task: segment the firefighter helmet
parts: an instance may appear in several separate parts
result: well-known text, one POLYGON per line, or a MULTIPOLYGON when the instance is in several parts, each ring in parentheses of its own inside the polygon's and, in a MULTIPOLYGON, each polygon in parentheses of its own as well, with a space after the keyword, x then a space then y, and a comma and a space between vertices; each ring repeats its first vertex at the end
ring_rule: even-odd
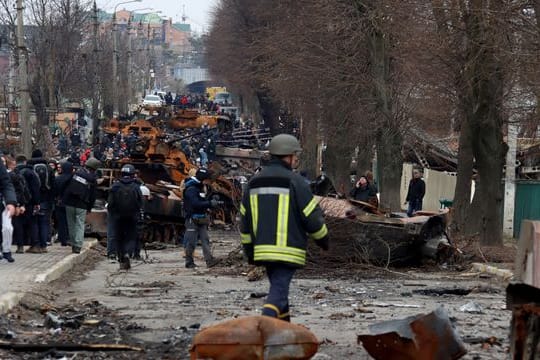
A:
POLYGON ((298 152, 302 150, 299 142, 296 137, 288 134, 280 134, 273 137, 270 143, 269 147, 269 151, 271 155, 275 155, 282 156, 291 155, 298 152))

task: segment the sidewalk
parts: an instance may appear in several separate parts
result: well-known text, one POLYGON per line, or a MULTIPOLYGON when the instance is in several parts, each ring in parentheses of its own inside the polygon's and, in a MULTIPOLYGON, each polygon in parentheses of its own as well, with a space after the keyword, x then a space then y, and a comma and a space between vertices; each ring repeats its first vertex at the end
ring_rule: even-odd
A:
POLYGON ((40 254, 15 254, 16 246, 12 248, 13 256, 16 262, 8 264, 6 260, 0 260, 0 314, 5 313, 18 304, 20 300, 26 293, 31 291, 41 284, 50 282, 59 278, 76 264, 82 262, 87 257, 89 250, 97 244, 97 240, 93 239, 87 238, 80 254, 73 254, 69 246, 63 247, 58 244, 48 247, 48 253, 40 254))

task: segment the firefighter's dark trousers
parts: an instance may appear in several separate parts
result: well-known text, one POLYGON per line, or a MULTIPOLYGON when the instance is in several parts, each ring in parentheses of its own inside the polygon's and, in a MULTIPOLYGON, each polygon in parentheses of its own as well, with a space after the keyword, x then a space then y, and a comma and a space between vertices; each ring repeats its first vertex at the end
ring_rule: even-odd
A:
POLYGON ((267 264, 266 267, 267 274, 270 284, 270 290, 266 302, 263 307, 262 315, 277 318, 286 321, 290 321, 288 297, 290 283, 295 273, 296 269, 283 264, 276 263, 274 264, 267 264))

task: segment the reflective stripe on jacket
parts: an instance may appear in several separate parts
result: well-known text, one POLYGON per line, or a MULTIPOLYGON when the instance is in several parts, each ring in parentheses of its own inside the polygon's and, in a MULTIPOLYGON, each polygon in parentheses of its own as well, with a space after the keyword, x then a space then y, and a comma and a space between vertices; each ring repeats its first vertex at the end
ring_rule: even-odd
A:
POLYGON ((323 219, 323 214, 308 186, 300 175, 293 173, 287 164, 275 158, 259 173, 251 179, 244 193, 240 208, 241 218, 241 240, 248 258, 256 263, 275 262, 281 262, 300 267, 304 266, 306 261, 306 252, 308 236, 316 240, 321 239, 327 235, 328 231, 323 219))

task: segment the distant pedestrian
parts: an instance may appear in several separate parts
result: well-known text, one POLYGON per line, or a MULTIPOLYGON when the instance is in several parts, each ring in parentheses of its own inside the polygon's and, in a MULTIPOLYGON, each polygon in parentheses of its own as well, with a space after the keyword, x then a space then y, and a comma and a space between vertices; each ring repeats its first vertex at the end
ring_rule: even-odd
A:
POLYGON ((418 211, 422 210, 422 204, 425 193, 425 183, 422 179, 422 173, 418 170, 413 170, 413 177, 409 183, 408 190, 406 198, 406 202, 408 202, 408 207, 407 214, 410 218, 418 211))
POLYGON ((32 245, 25 251, 29 253, 42 253, 39 242, 38 233, 35 231, 38 219, 37 218, 41 203, 40 180, 33 167, 27 163, 27 158, 23 155, 16 156, 16 165, 14 172, 23 176, 27 184, 30 194, 30 200, 26 206, 26 211, 20 216, 14 219, 15 224, 14 235, 15 242, 17 245, 17 253, 24 253, 24 245, 32 245))
POLYGON ((60 169, 59 175, 55 179, 54 183, 55 193, 55 200, 56 200, 54 212, 56 225, 57 227, 58 239, 62 246, 66 246, 70 244, 68 225, 67 220, 66 207, 63 199, 63 195, 73 175, 73 164, 67 160, 59 163, 60 169))
POLYGON ((368 180, 366 176, 361 176, 357 182, 354 188, 350 191, 350 195, 352 198, 354 200, 372 204, 376 207, 377 201, 377 194, 376 190, 373 186, 368 180))
POLYGON ((96 171, 101 165, 100 161, 94 158, 90 158, 86 162, 85 166, 76 171, 67 185, 63 195, 62 199, 66 207, 66 211, 69 236, 73 253, 80 253, 83 246, 86 214, 91 211, 96 199, 96 171))
POLYGON ((200 163, 203 168, 206 168, 208 164, 208 157, 204 146, 199 149, 199 153, 200 163))
POLYGON ((135 177, 136 171, 133 165, 127 164, 122 167, 121 172, 121 178, 113 184, 110 191, 108 201, 108 208, 109 218, 113 223, 115 235, 117 254, 121 269, 128 270, 130 266, 129 251, 134 249, 137 238, 137 227, 143 201, 140 184, 135 177))
POLYGON ((185 220, 185 255, 186 259, 185 268, 192 268, 196 267, 193 256, 198 240, 200 240, 202 245, 203 255, 208 268, 215 265, 216 261, 212 254, 208 232, 208 228, 209 220, 207 212, 208 209, 219 206, 220 201, 213 199, 209 200, 204 197, 204 187, 203 182, 211 176, 207 169, 202 168, 196 171, 196 175, 185 182, 185 190, 183 191, 185 220))
POLYGON ((13 235, 12 217, 16 215, 16 208, 18 201, 15 189, 11 181, 4 161, 0 162, 0 191, 3 197, 3 202, 0 203, 2 214, 1 220, 2 236, 2 256, 9 262, 15 262, 11 254, 11 250, 13 235))
POLYGON ((47 160, 44 158, 41 150, 37 149, 32 152, 32 157, 28 162, 28 164, 33 166, 34 172, 38 175, 40 187, 40 199, 39 208, 36 214, 36 220, 33 224, 33 234, 37 237, 38 241, 32 246, 39 246, 42 253, 47 252, 47 246, 51 241, 51 226, 52 214, 54 206, 54 172, 51 168, 47 160))

